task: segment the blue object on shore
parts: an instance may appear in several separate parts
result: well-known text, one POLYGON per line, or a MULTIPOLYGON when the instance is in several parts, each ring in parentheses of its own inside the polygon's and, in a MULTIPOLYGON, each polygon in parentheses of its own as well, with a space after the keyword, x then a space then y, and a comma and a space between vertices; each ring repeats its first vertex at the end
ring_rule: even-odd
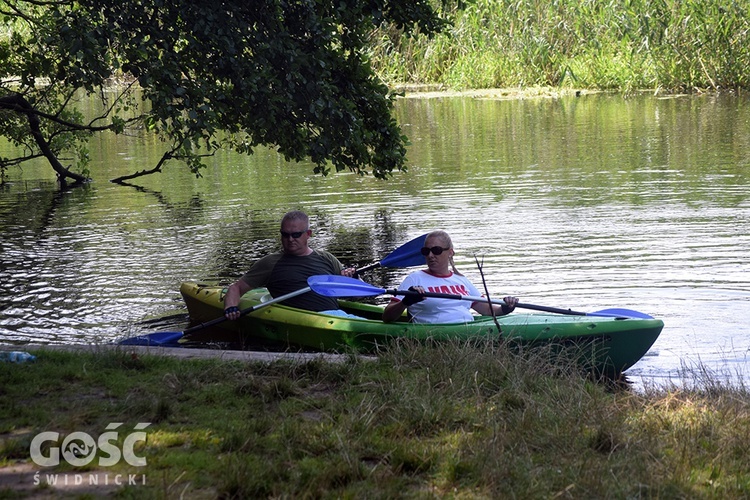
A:
POLYGON ((36 360, 36 356, 24 351, 0 351, 0 361, 7 362, 16 363, 20 363, 31 362, 36 360))

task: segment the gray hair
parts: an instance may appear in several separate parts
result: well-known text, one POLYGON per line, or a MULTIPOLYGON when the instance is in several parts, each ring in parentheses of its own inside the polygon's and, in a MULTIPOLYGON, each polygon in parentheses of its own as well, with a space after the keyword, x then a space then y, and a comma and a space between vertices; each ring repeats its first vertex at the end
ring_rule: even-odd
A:
POLYGON ((309 217, 304 211, 295 210, 286 213, 283 217, 281 221, 282 227, 285 222, 296 221, 303 221, 309 229, 309 217))

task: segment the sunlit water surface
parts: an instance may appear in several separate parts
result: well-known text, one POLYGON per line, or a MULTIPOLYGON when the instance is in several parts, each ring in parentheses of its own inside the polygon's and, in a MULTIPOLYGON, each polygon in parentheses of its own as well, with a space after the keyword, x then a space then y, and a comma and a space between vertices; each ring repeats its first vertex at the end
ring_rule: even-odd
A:
MULTIPOLYGON (((277 248, 278 221, 286 210, 302 208, 313 216, 314 246, 333 250, 345 263, 361 266, 381 259, 400 244, 437 227, 453 235, 457 266, 481 287, 480 262, 488 290, 496 296, 514 294, 527 303, 589 311, 612 307, 635 309, 665 320, 664 331, 648 355, 628 372, 629 377, 650 381, 676 380, 695 367, 719 379, 746 380, 750 347, 750 187, 750 107, 745 99, 730 97, 624 98, 595 95, 560 99, 502 100, 467 98, 405 99, 398 102, 398 118, 410 140, 409 170, 386 182, 346 173, 317 178, 308 164, 287 164, 270 150, 247 158, 228 153, 215 156, 200 180, 175 163, 165 173, 136 180, 133 187, 110 184, 108 179, 154 165, 161 154, 160 143, 136 137, 106 137, 92 145, 92 185, 59 193, 49 167, 42 162, 10 172, 10 181, 0 189, 0 343, 106 343, 137 334, 187 328, 187 315, 178 291, 182 280, 229 283, 243 273, 255 259, 277 248)), ((364 277, 375 285, 394 288, 410 269, 383 269, 364 277)), ((10 147, 0 144, 0 154, 7 155, 10 147)))

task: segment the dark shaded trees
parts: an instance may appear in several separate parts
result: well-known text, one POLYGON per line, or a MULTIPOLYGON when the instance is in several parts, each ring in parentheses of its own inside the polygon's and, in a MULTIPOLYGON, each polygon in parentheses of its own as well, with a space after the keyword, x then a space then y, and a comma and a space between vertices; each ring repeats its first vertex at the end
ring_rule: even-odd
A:
POLYGON ((428 0, 352 0, 330 1, 302 0, 129 0, 0 0, 0 12, 4 33, 0 33, 0 133, 26 152, 19 158, 0 158, 0 169, 41 155, 48 159, 62 181, 82 182, 87 177, 85 141, 93 134, 108 130, 119 133, 136 126, 161 137, 166 145, 162 161, 127 178, 160 171, 168 160, 180 159, 198 176, 204 155, 226 146, 247 154, 260 145, 274 146, 289 160, 311 159, 318 174, 346 169, 383 178, 404 167, 406 141, 392 115, 392 94, 373 74, 365 54, 368 31, 385 22, 407 32, 435 33, 444 25, 428 0), (102 102, 96 116, 85 121, 74 102, 84 93, 102 102), (64 153, 76 167, 78 174, 58 160, 64 153))

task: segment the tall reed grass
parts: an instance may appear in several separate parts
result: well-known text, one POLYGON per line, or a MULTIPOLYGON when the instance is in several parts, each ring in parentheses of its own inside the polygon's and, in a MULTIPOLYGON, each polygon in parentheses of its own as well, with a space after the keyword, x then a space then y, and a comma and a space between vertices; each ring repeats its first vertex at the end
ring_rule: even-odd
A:
POLYGON ((389 83, 441 84, 455 89, 552 86, 629 91, 640 89, 661 89, 673 91, 748 89, 750 75, 746 70, 750 65, 750 3, 743 1, 709 0, 477 0, 468 3, 465 9, 447 14, 453 24, 445 32, 432 38, 421 36, 411 39, 392 29, 380 29, 372 33, 371 54, 374 68, 389 83))

